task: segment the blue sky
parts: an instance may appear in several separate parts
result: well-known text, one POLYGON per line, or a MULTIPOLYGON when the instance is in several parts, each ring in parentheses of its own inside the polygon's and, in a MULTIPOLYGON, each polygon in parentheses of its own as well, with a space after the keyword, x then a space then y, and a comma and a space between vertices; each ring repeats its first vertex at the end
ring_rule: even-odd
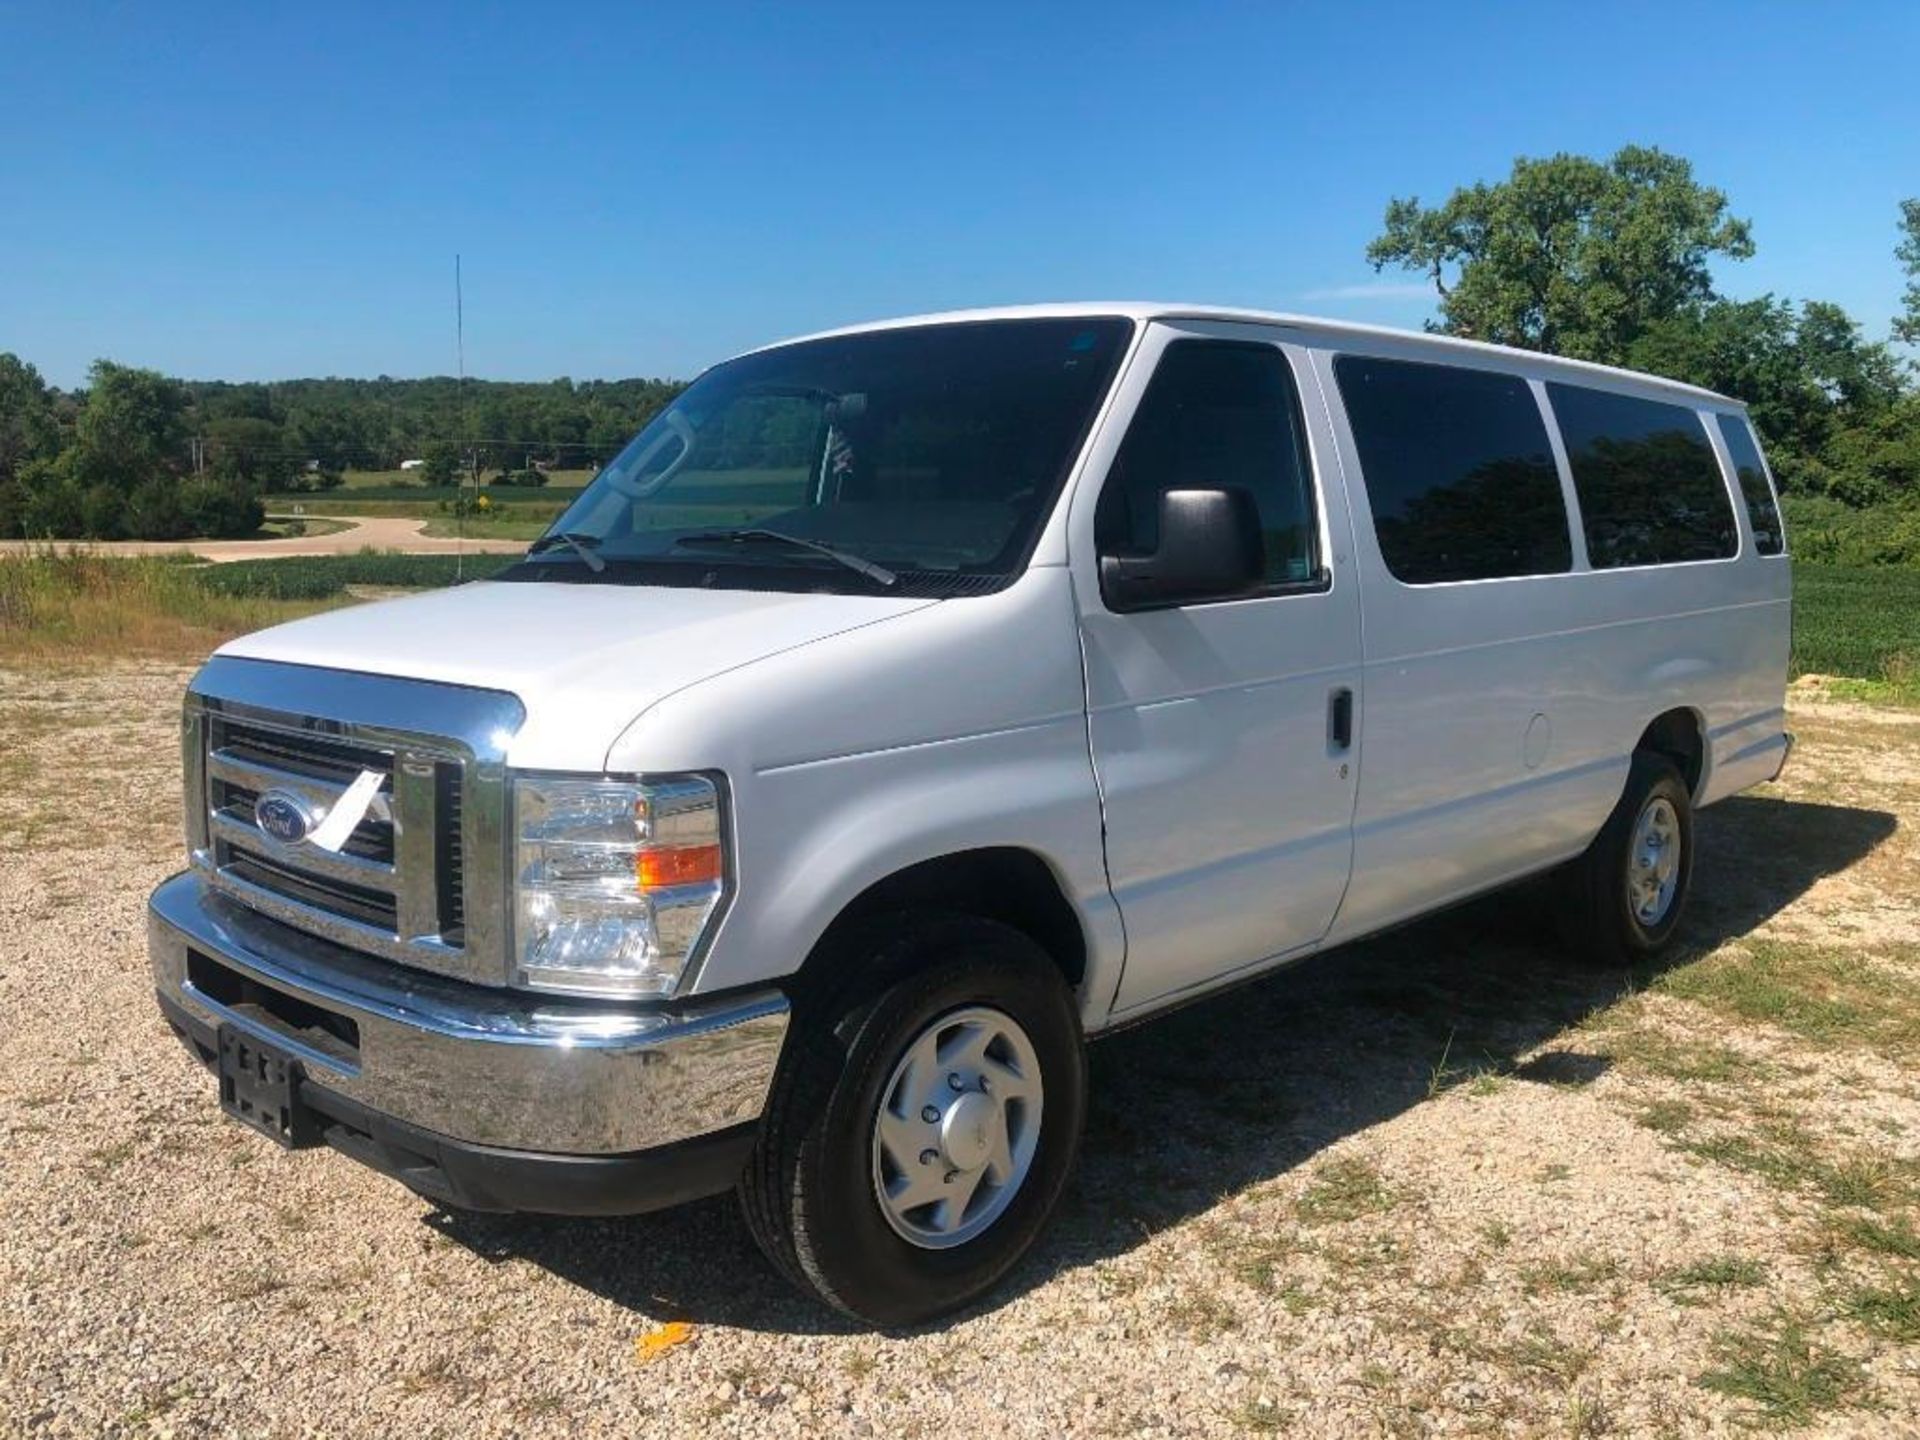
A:
POLYGON ((570 4, 566 5, 0 4, 0 341, 70 386, 97 355, 208 379, 452 372, 452 255, 464 256, 468 373, 508 379, 690 373, 735 349, 792 333, 889 314, 1044 299, 1163 298, 1257 305, 1415 326, 1430 311, 1407 275, 1373 275, 1362 256, 1391 195, 1440 200, 1455 185, 1503 176, 1514 156, 1653 143, 1684 155, 1753 222, 1759 255, 1722 273, 1726 292, 1834 299, 1883 336, 1902 285, 1891 254, 1898 199, 1920 193, 1920 5, 1250 5, 570 4))

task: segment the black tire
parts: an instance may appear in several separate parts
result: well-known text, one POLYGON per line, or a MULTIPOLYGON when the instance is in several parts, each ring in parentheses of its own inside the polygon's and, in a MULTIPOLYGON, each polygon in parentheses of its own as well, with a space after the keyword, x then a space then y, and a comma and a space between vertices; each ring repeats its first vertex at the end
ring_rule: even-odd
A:
POLYGON ((884 1329, 914 1325, 962 1307, 996 1284, 1030 1247, 1055 1209, 1076 1157, 1086 1111, 1086 1051, 1072 991, 1047 953, 1022 932, 965 915, 910 913, 885 917, 819 957, 834 983, 797 998, 792 1031, 762 1119, 759 1140, 740 1187, 747 1227, 777 1269, 802 1288, 852 1318, 884 1329), (1044 1088, 1037 1147, 1004 1212, 981 1235, 949 1249, 922 1249, 898 1235, 882 1210, 874 1182, 873 1134, 881 1096, 908 1045, 938 1018, 969 1006, 991 1006, 1018 1022, 1035 1049, 1044 1088))
POLYGON ((1690 891, 1694 854, 1694 829, 1690 792, 1674 763, 1662 754, 1635 752, 1625 790, 1605 825, 1585 853, 1562 872, 1557 916, 1562 934, 1577 960, 1599 967, 1628 969, 1652 959, 1669 945, 1682 918, 1690 891), (1663 911, 1652 921, 1643 919, 1629 899, 1629 874, 1635 864, 1634 835, 1642 814, 1662 800, 1670 807, 1677 824, 1679 851, 1673 892, 1663 911))

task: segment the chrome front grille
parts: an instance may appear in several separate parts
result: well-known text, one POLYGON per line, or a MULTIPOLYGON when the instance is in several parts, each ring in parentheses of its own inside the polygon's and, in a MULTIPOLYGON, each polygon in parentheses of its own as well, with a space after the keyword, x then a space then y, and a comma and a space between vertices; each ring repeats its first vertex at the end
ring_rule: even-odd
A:
POLYGON ((492 692, 258 662, 215 659, 195 679, 185 708, 189 846, 210 884, 234 900, 289 925, 367 952, 458 978, 502 984, 506 976, 503 825, 505 780, 499 751, 520 720, 519 702, 492 692), (364 772, 380 777, 367 811, 337 851, 275 839, 255 821, 255 803, 269 790, 292 795, 318 820, 364 772), (502 864, 469 871, 468 856, 499 855, 502 864), (415 729, 422 720, 438 722, 444 730, 415 729))

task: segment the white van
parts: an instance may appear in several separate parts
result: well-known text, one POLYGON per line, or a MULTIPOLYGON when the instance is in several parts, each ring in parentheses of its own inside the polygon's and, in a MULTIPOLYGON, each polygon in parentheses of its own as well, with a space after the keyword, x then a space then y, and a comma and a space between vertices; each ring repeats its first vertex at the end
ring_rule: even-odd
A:
POLYGON ((882 1326, 923 1320, 981 1295, 1030 1247, 1063 1192, 1085 1113, 1085 1038, 1514 880, 1559 867, 1570 942, 1598 962, 1631 963, 1669 942, 1688 896, 1693 810, 1775 776, 1784 762, 1790 578, 1773 486, 1739 403, 1657 378, 1460 341, 1257 313, 1127 303, 975 312, 858 328, 758 350, 707 371, 600 475, 525 558, 490 582, 326 614, 227 644, 192 681, 183 716, 189 867, 153 895, 150 947, 162 1010, 217 1080, 224 1109, 285 1145, 326 1143, 450 1207, 615 1215, 739 1188, 749 1226, 777 1268, 837 1308, 882 1326))

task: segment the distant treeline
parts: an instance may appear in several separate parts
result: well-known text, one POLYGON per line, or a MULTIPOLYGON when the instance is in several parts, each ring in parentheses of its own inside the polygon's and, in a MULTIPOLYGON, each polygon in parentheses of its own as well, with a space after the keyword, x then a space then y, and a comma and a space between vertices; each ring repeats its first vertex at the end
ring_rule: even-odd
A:
POLYGON ((391 470, 418 459, 423 484, 448 484, 466 466, 523 483, 540 483, 547 468, 596 468, 684 388, 680 382, 654 379, 527 383, 432 378, 413 380, 312 379, 275 382, 185 381, 103 360, 94 363, 85 388, 66 392, 47 385, 32 364, 0 352, 0 537, 112 539, 244 535, 260 527, 263 493, 332 488, 348 469, 391 470))

